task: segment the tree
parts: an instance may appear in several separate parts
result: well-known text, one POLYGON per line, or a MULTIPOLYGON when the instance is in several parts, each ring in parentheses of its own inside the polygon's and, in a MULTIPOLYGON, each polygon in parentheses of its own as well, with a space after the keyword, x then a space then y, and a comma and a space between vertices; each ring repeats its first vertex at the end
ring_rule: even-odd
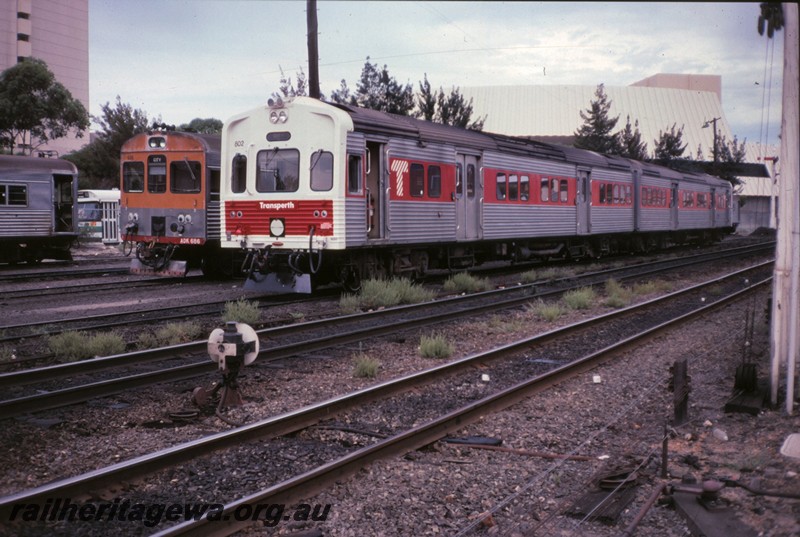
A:
POLYGON ((379 71, 377 64, 369 64, 369 57, 367 57, 354 97, 357 105, 366 108, 402 115, 409 115, 414 106, 414 98, 411 84, 402 85, 397 82, 395 78, 390 76, 386 65, 379 71))
POLYGON ((599 84, 596 89, 595 94, 596 99, 590 103, 590 107, 585 112, 581 110, 580 115, 585 122, 574 134, 575 140, 573 145, 578 148, 586 149, 605 154, 619 154, 619 141, 617 135, 611 133, 619 120, 619 116, 613 119, 608 116, 611 104, 605 93, 604 84, 599 84))
POLYGON ((178 129, 182 131, 191 132, 202 134, 220 134, 222 131, 223 123, 221 120, 214 118, 195 118, 187 124, 186 123, 179 126, 178 129))
POLYGON ((427 78, 427 73, 424 74, 424 82, 419 82, 420 91, 417 95, 417 111, 416 116, 428 121, 434 121, 436 114, 436 106, 437 96, 431 91, 431 86, 427 78))
POLYGON ((782 30, 784 23, 782 3, 776 2, 764 2, 760 4, 761 14, 758 19, 758 29, 759 35, 764 35, 765 25, 766 27, 768 38, 772 38, 776 30, 782 30))
POLYGON ((0 144, 9 148, 12 154, 18 145, 24 154, 29 154, 49 141, 67 136, 73 128, 76 136, 80 138, 90 125, 89 115, 82 103, 78 100, 73 98, 71 94, 55 77, 44 61, 34 58, 28 58, 7 69, 0 74, 0 144))
POLYGON ((286 76, 282 68, 279 67, 281 74, 279 92, 273 92, 272 96, 277 99, 278 97, 287 98, 298 96, 307 96, 307 83, 306 76, 301 67, 300 71, 296 74, 297 83, 297 87, 294 86, 291 78, 286 76))
POLYGON ((638 120, 635 120, 635 131, 630 122, 630 117, 628 114, 625 128, 618 135, 620 151, 621 156, 635 160, 642 161, 646 160, 648 156, 647 144, 641 141, 641 134, 638 127, 638 120))
POLYGON ((740 163, 745 162, 746 154, 745 146, 746 140, 739 144, 737 136, 734 134, 734 139, 729 143, 725 136, 721 136, 716 139, 717 146, 716 151, 718 162, 715 162, 710 173, 730 182, 735 186, 742 184, 742 181, 730 171, 730 167, 725 166, 725 163, 740 163))
POLYGON ((472 99, 467 103, 458 88, 454 88, 448 96, 445 96, 444 91, 440 88, 437 98, 437 109, 435 118, 435 122, 467 129, 481 131, 486 118, 478 119, 470 123, 471 117, 473 112, 472 99))
POLYGON ((122 102, 118 95, 114 108, 108 102, 101 107, 102 117, 93 117, 93 122, 99 125, 100 129, 92 142, 83 148, 64 157, 74 163, 80 169, 83 185, 87 188, 106 188, 119 185, 119 161, 121 148, 125 141, 142 132, 147 132, 149 123, 146 113, 122 102))
POLYGON ((330 99, 334 102, 341 104, 345 104, 355 106, 357 105, 356 99, 352 94, 347 84, 345 79, 342 79, 340 83, 340 88, 331 92, 330 99))
POLYGON ((656 160, 669 161, 683 158, 683 154, 687 146, 686 144, 682 145, 683 126, 677 131, 674 123, 669 132, 660 131, 660 136, 658 140, 654 140, 655 147, 654 152, 654 157, 656 160))

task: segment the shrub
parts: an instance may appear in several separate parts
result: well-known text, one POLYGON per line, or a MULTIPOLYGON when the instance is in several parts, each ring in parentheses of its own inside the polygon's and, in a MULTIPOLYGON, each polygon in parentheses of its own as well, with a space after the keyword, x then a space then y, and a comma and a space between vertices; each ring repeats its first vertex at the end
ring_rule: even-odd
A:
POLYGON ((563 295, 562 299, 567 306, 572 309, 588 309, 592 304, 595 298, 595 291, 590 287, 583 287, 585 288, 575 289, 568 291, 563 295))
POLYGON ((167 346, 190 342, 200 339, 202 335, 200 325, 186 321, 187 322, 170 323, 158 329, 155 335, 155 340, 158 345, 167 346))
POLYGON ((439 334, 428 336, 423 335, 421 338, 419 350, 422 357, 431 358, 447 358, 451 356, 454 351, 453 347, 446 339, 443 335, 439 334))
POLYGON ((376 378, 381 363, 377 360, 364 353, 359 353, 354 358, 354 376, 360 378, 376 378))
POLYGON ((363 282, 359 295, 344 295, 340 300, 340 306, 343 310, 352 312, 360 310, 376 309, 404 304, 418 303, 433 299, 435 293, 412 283, 406 279, 382 280, 370 279, 363 282))
POLYGON ((226 302, 222 317, 223 322, 237 322, 251 325, 260 322, 260 317, 261 313, 257 303, 248 301, 244 299, 240 299, 235 302, 226 302))
POLYGON ((538 280, 538 276, 537 271, 532 269, 525 272, 520 275, 521 281, 524 283, 532 283, 538 280))
POLYGON ((89 347, 89 338, 85 332, 68 331, 57 334, 48 337, 47 341, 49 349, 55 356, 69 361, 73 361, 88 358, 93 356, 91 349, 89 347))
POLYGON ((605 285, 605 289, 606 297, 605 304, 610 307, 615 308, 620 308, 628 305, 631 299, 632 295, 631 291, 620 284, 620 283, 613 279, 609 279, 605 285))
POLYGON ((564 311, 560 304, 554 302, 552 303, 548 303, 540 299, 525 308, 531 311, 541 319, 550 322, 554 321, 561 317, 564 313, 564 311))
POLYGON ((113 331, 108 333, 100 333, 93 336, 89 341, 89 351, 91 356, 109 356, 124 353, 127 347, 125 340, 118 334, 113 331))
POLYGON ((443 285, 444 291, 451 293, 471 293, 485 291, 491 289, 491 285, 489 281, 485 279, 476 277, 466 272, 461 272, 453 275, 448 278, 443 285))
POLYGON ((670 282, 660 281, 648 281, 646 282, 636 283, 633 287, 633 293, 638 296, 661 292, 665 292, 672 288, 670 282))

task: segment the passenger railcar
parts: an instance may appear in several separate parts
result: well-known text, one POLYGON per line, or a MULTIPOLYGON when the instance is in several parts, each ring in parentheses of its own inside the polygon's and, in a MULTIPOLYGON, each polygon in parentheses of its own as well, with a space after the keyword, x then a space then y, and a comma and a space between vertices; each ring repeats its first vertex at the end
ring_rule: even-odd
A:
POLYGON ((110 244, 116 244, 120 243, 119 232, 119 216, 120 194, 119 189, 101 190, 87 189, 78 191, 78 218, 79 232, 82 239, 110 244))
POLYGON ((362 278, 390 275, 420 275, 433 268, 461 269, 492 260, 598 256, 625 251, 642 251, 684 241, 715 239, 731 227, 728 208, 731 203, 731 184, 708 175, 674 171, 664 167, 521 138, 465 130, 380 112, 300 97, 284 102, 276 102, 230 118, 224 125, 222 140, 222 247, 248 251, 246 289, 309 292, 316 283, 339 282, 354 290, 362 278))
POLYGON ((72 163, 59 159, 0 155, 0 262, 20 262, 37 263, 44 259, 72 260, 70 248, 77 236, 77 213, 75 202, 77 193, 78 171, 72 163))
POLYGON ((220 178, 220 136, 172 131, 155 131, 136 135, 124 143, 121 150, 121 214, 122 236, 125 253, 136 252, 131 264, 131 272, 174 276, 184 275, 191 266, 200 267, 207 276, 218 276, 231 273, 236 252, 220 250, 219 192, 220 178))

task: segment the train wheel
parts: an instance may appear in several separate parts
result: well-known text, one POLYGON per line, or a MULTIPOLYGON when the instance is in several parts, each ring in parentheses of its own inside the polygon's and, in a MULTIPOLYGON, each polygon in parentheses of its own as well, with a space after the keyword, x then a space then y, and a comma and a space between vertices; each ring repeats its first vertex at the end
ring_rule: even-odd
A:
POLYGON ((341 284, 345 291, 351 293, 356 293, 361 290, 362 284, 361 276, 359 270, 353 267, 347 267, 342 269, 341 284))

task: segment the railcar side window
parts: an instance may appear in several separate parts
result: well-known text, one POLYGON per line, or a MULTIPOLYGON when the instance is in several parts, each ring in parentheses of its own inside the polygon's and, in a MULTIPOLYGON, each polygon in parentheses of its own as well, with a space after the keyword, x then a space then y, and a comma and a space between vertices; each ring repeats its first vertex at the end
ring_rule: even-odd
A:
POLYGON ((530 192, 529 177, 526 175, 522 175, 520 178, 519 190, 520 192, 520 201, 528 201, 530 196, 530 192))
POLYGON ((462 166, 459 162, 456 166, 456 187, 455 191, 456 199, 460 199, 463 194, 463 170, 462 166))
POLYGON ((433 198, 439 198, 441 195, 441 171, 440 166, 432 165, 428 167, 428 197, 433 198))
POLYGON ((243 193, 246 189, 246 180, 247 156, 242 154, 236 154, 233 158, 232 164, 231 183, 231 191, 234 193, 243 193))
POLYGON ((514 174, 509 175, 508 188, 508 199, 511 201, 516 201, 518 198, 518 175, 514 174))
POLYGON ((425 181, 424 174, 424 166, 421 164, 411 164, 410 169, 410 183, 409 187, 411 196, 416 197, 422 197, 424 194, 424 185, 425 181))
POLYGON ((167 180, 166 175, 166 158, 162 155, 153 155, 148 157, 148 171, 147 180, 148 192, 153 193, 162 193, 166 192, 166 184, 167 180))
POLYGON ((7 189, 6 185, 0 185, 0 205, 6 205, 7 203, 7 189))
POLYGON ((475 196, 475 182, 476 170, 474 164, 469 164, 467 167, 466 181, 467 195, 469 199, 473 199, 475 196))
POLYGON ((259 151, 257 155, 256 170, 256 191, 261 192, 292 192, 297 191, 299 184, 299 151, 295 149, 275 149, 259 151))
POLYGON ((544 202, 549 201, 549 179, 545 178, 541 178, 541 186, 540 199, 544 202))
POLYGON ((123 191, 128 192, 143 192, 144 188, 144 162, 123 162, 123 191))
POLYGON ((201 191, 202 178, 201 171, 201 164, 197 161, 190 161, 187 159, 173 161, 170 165, 170 190, 174 193, 197 193, 201 191))
POLYGON ((706 208, 707 206, 706 194, 702 193, 698 193, 697 196, 697 207, 700 208, 706 208))
POLYGON ((360 194, 362 191, 362 186, 363 182, 362 177, 362 172, 361 157, 358 155, 348 155, 348 192, 352 194, 360 194))
POLYGON ((504 173, 498 173, 496 179, 496 194, 497 200, 506 200, 506 187, 507 189, 506 181, 506 177, 504 173))
POLYGON ((310 168, 311 182, 311 189, 315 191, 328 191, 332 189, 333 185, 333 154, 320 150, 315 152, 311 156, 310 168))

